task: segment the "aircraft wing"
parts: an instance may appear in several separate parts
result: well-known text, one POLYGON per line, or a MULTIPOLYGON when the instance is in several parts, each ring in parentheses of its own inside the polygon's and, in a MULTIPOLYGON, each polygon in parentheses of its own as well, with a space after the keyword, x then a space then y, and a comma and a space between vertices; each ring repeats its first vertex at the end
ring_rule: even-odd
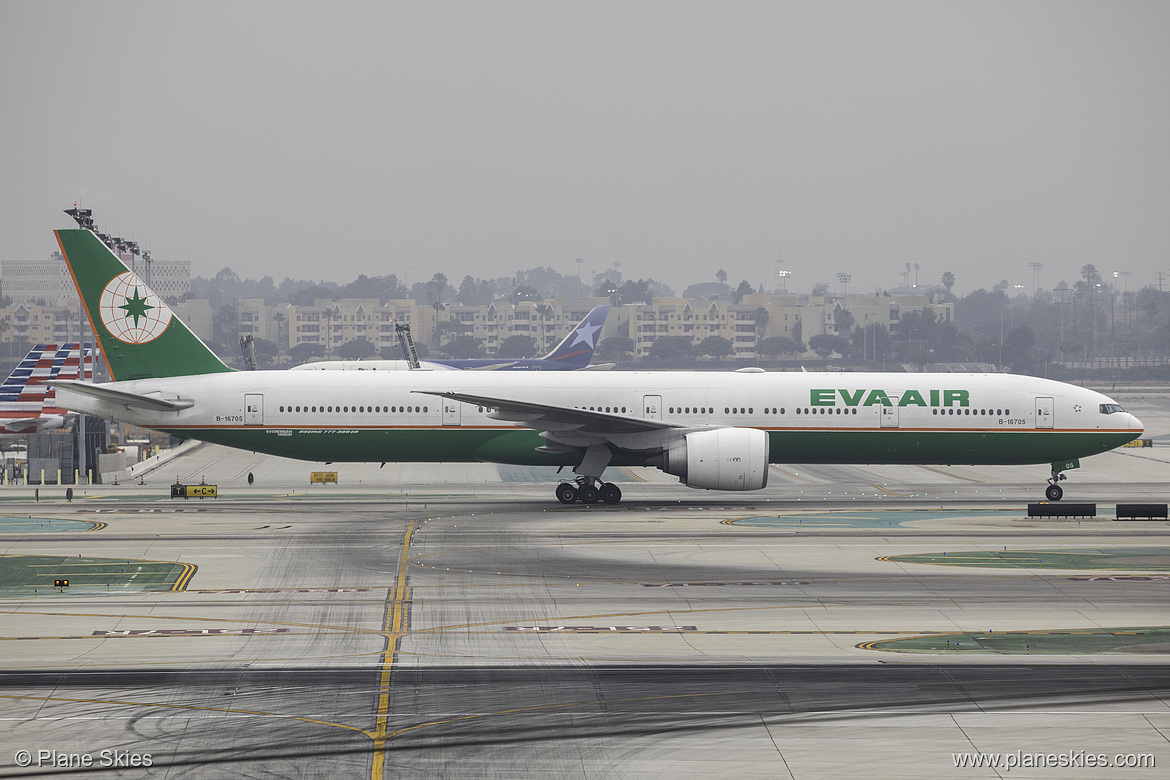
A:
POLYGON ((489 416, 495 419, 507 420, 537 431, 550 443, 541 450, 558 451, 586 448, 598 444, 609 444, 622 449, 643 451, 660 450, 681 439, 689 432, 700 429, 657 420, 596 411, 460 392, 433 392, 415 391, 492 409, 489 416))
POLYGON ((463 370, 478 371, 486 371, 507 370, 516 364, 519 360, 509 360, 491 364, 469 367, 463 370))
MULTIPOLYGON (((143 395, 115 389, 105 386, 77 381, 55 381, 50 383, 64 394, 73 393, 90 397, 109 404, 130 408, 136 408, 154 411, 177 411, 192 407, 195 402, 185 399, 167 399, 158 394, 143 395)), ((67 397, 61 397, 61 403, 68 404, 67 397)))

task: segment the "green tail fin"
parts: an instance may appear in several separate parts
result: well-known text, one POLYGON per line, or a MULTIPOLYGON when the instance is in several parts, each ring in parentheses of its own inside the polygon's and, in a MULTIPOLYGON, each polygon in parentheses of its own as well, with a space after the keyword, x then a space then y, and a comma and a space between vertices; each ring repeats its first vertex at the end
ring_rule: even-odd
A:
POLYGON ((112 377, 116 380, 170 377, 231 371, 172 311, 89 230, 70 229, 54 231, 112 377))

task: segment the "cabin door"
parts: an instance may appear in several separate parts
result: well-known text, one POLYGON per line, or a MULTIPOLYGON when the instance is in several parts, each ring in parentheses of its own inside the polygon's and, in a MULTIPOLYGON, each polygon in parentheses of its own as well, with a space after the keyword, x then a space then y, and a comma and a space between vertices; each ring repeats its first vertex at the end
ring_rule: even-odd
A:
POLYGON ((450 399, 443 399, 443 426, 461 426, 461 406, 460 402, 450 399))
POLYGON ((1035 400, 1035 427, 1039 429, 1050 429, 1054 427, 1054 417, 1053 413, 1054 401, 1053 397, 1037 397, 1035 400))
POLYGON ((899 396, 890 396, 891 405, 884 405, 880 406, 880 427, 885 428, 899 428, 899 408, 898 406, 899 396))
POLYGON ((644 419, 662 420, 662 399, 660 395, 645 395, 643 399, 644 419))
POLYGON ((263 425, 263 398, 262 394, 245 394, 244 399, 244 421, 246 425, 263 425))

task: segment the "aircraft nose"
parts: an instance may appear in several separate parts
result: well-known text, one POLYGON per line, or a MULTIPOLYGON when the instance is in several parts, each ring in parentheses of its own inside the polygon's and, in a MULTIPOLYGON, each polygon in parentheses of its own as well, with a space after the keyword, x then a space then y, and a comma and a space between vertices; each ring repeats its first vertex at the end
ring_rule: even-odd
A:
POLYGON ((1136 416, 1131 413, 1129 415, 1129 426, 1130 430, 1138 435, 1144 432, 1144 426, 1136 416))

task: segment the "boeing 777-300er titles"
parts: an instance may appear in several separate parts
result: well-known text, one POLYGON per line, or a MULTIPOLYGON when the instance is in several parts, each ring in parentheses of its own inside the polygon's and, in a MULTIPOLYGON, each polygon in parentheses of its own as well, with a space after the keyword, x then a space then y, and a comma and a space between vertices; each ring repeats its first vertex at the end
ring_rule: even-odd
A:
POLYGON ((1060 498, 1062 471, 1080 466, 1078 459, 1115 448, 1141 435, 1141 422, 1101 393, 1053 381, 1015 375, 727 372, 448 372, 234 371, 226 366, 90 230, 74 229, 55 232, 114 380, 103 384, 58 382, 60 404, 70 409, 226 446, 312 461, 488 462, 572 467, 578 478, 555 488, 561 502, 620 502, 620 488, 601 479, 607 466, 655 466, 695 489, 750 490, 766 487, 770 463, 907 464, 1051 464, 1048 498, 1060 498))
MULTIPOLYGON (((591 365, 599 333, 604 325, 610 306, 602 305, 592 309, 578 324, 552 351, 540 358, 491 358, 422 360, 419 367, 424 370, 474 370, 541 371, 580 370, 600 367, 591 365)), ((410 362, 402 360, 344 360, 340 361, 319 361, 296 366, 291 370, 361 370, 372 371, 407 370, 410 362)))
POLYGON ((0 435, 7 436, 43 432, 63 427, 69 412, 57 406, 55 389, 47 383, 54 380, 92 379, 92 357, 86 344, 87 359, 83 362, 81 345, 77 343, 65 344, 43 344, 35 345, 0 386, 0 435))

